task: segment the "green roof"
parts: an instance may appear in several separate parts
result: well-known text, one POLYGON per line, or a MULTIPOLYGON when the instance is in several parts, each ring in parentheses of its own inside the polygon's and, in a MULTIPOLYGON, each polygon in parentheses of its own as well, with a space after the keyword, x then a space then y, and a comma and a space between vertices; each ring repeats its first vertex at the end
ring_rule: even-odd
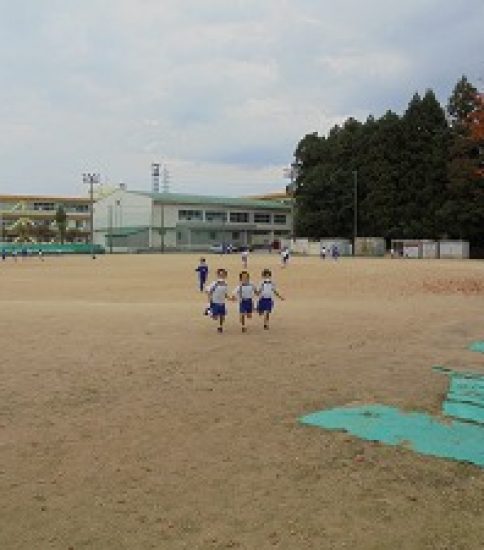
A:
POLYGON ((288 211, 290 206, 279 201, 271 200, 260 200, 229 197, 222 197, 199 195, 182 194, 174 193, 160 193, 137 191, 126 191, 129 193, 141 195, 148 197, 156 202, 160 202, 166 204, 206 205, 229 206, 244 208, 276 210, 281 210, 288 211))
POLYGON ((132 226, 130 227, 126 226, 124 227, 120 227, 112 228, 112 231, 108 228, 105 230, 107 234, 113 237, 124 237, 136 234, 149 229, 149 226, 132 226))

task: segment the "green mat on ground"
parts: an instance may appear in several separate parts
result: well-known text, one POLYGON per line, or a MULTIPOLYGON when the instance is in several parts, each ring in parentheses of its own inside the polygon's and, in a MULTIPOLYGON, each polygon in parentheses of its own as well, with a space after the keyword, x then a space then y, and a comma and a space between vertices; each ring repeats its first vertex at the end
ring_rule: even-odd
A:
POLYGON ((422 454, 472 463, 484 468, 484 376, 474 373, 461 373, 437 366, 433 369, 449 376, 449 389, 442 406, 442 413, 458 420, 447 421, 421 412, 405 412, 393 407, 382 405, 370 405, 358 407, 342 407, 313 413, 300 418, 301 423, 319 427, 329 430, 341 430, 365 440, 376 441, 389 445, 398 445, 422 454))
POLYGON ((472 463, 484 467, 484 428, 480 425, 456 421, 445 423, 425 413, 414 412, 408 413, 395 408, 382 405, 370 405, 361 407, 346 407, 317 412, 300 418, 301 423, 331 430, 341 430, 365 440, 376 441, 389 445, 402 447, 422 454, 472 463))
POLYGON ((469 346, 469 348, 470 350, 476 352, 484 353, 484 341, 478 341, 473 343, 469 346))

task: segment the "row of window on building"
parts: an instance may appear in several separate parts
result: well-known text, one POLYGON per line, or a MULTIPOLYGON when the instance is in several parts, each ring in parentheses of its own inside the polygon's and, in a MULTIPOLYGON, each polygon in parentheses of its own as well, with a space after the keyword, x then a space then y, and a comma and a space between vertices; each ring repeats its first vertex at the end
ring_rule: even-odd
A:
POLYGON ((231 223, 251 223, 251 218, 253 218, 253 223, 258 224, 265 224, 286 225, 287 221, 286 214, 255 213, 243 212, 232 212, 228 213, 223 211, 182 210, 178 210, 178 217, 179 221, 194 221, 218 223, 225 223, 228 221, 231 223))
MULTIPOLYGON (((59 205, 52 202, 33 202, 33 210, 38 211, 52 211, 57 210, 59 205)), ((77 204, 75 205, 62 205, 66 212, 77 213, 85 213, 89 212, 89 204, 77 204)))
MULTIPOLYGON (((47 202, 20 202, 16 204, 11 202, 7 203, 0 203, 0 210, 5 211, 24 209, 42 212, 49 212, 56 211, 60 204, 61 203, 47 202)), ((66 213, 89 213, 89 204, 85 204, 62 204, 62 205, 66 213)))
MULTIPOLYGON (((80 230, 87 230, 89 227, 89 222, 86 220, 67 220, 67 228, 74 228, 80 230)), ((57 228, 57 223, 53 220, 29 220, 32 226, 38 227, 42 227, 57 228)), ((3 226, 7 230, 14 227, 18 220, 14 220, 0 219, 0 226, 3 226)))

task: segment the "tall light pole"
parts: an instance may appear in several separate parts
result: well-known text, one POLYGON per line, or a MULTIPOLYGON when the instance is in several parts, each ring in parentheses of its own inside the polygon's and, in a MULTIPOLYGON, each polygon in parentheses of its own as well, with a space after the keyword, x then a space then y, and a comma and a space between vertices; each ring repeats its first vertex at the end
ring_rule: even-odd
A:
POLYGON ((358 232, 358 171, 354 169, 353 173, 354 187, 354 215, 353 234, 354 232, 353 239, 353 256, 356 256, 356 244, 358 232))
POLYGON ((160 189, 160 163, 153 163, 151 164, 152 174, 152 191, 155 193, 159 193, 160 189))
POLYGON ((100 183, 100 177, 99 173, 83 173, 83 184, 89 184, 90 188, 90 233, 91 255, 94 260, 95 259, 94 248, 94 185, 100 183))
POLYGON ((109 235, 109 249, 111 255, 113 252, 113 207, 112 205, 108 205, 108 215, 109 235))
POLYGON ((296 187, 297 170, 297 166, 295 164, 291 164, 291 166, 283 170, 284 176, 290 180, 290 184, 286 187, 286 191, 287 195, 291 198, 291 241, 293 241, 295 236, 295 232, 294 207, 296 187))

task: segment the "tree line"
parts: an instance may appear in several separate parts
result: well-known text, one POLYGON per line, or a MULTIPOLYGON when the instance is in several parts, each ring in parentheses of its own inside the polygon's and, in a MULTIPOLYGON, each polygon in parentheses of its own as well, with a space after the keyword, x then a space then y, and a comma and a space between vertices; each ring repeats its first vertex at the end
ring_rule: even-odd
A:
POLYGON ((415 93, 402 116, 388 110, 380 119, 370 115, 364 123, 350 117, 340 126, 334 126, 325 137, 313 132, 302 138, 296 149, 293 167, 296 174, 294 193, 296 198, 296 234, 312 238, 353 235, 354 220, 355 178, 357 182, 358 216, 358 236, 382 236, 389 240, 393 238, 452 238, 469 240, 475 249, 484 245, 484 97, 464 76, 457 83, 445 109, 430 89, 422 96, 415 93))

